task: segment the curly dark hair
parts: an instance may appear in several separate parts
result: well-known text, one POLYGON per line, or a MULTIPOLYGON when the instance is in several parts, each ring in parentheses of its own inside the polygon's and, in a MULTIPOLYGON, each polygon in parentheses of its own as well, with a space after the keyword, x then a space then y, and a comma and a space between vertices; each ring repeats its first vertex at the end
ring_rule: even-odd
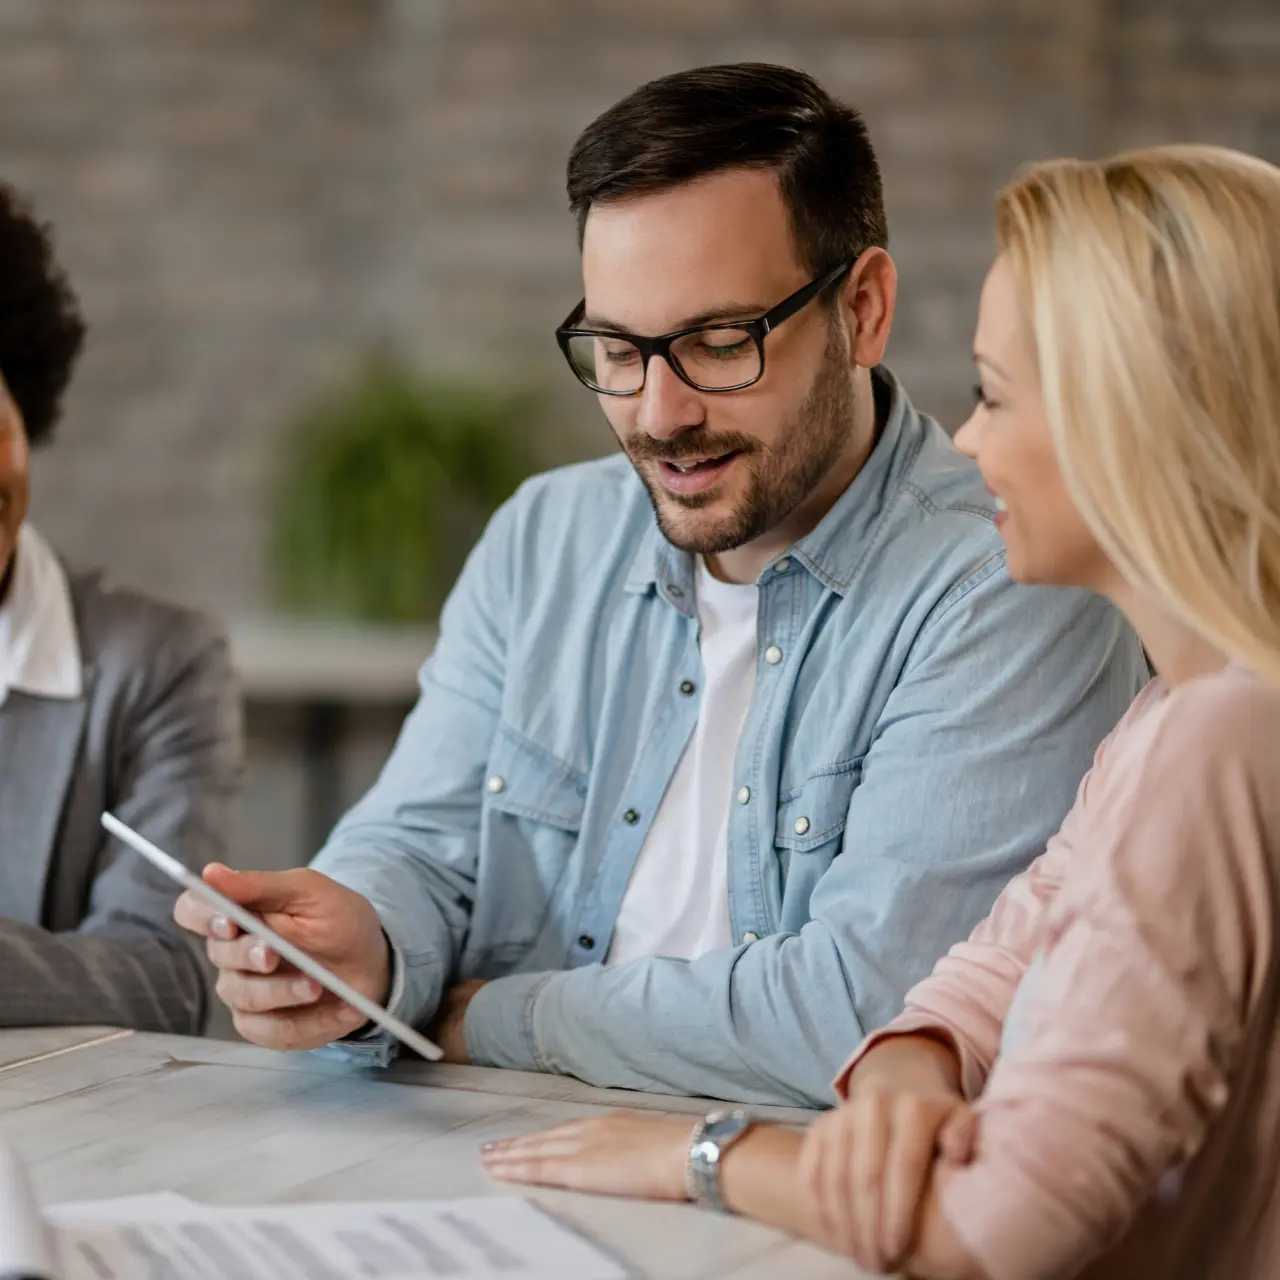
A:
POLYGON ((12 187, 0 181, 0 374, 21 414, 29 441, 34 445, 50 438, 61 410, 61 400, 84 342, 86 327, 76 298, 54 254, 50 227, 37 221, 26 200, 12 187))

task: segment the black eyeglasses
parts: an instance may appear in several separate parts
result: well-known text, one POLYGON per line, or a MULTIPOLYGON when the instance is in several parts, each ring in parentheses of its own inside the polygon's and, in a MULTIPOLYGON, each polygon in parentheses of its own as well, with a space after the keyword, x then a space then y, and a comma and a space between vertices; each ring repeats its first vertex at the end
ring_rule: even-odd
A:
POLYGON ((759 318, 692 327, 650 339, 619 331, 577 328, 585 312, 585 298, 556 330, 556 338, 575 376, 590 389, 605 395, 634 396, 643 390, 648 362, 656 356, 663 358, 682 381, 702 392, 731 392, 751 386, 764 375, 766 336, 849 272, 852 262, 846 262, 802 287, 759 318))

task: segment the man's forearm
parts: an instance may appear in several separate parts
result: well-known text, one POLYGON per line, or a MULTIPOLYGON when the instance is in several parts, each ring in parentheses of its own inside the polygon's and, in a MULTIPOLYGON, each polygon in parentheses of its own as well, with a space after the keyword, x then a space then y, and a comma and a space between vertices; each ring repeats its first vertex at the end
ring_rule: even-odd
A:
POLYGON ((848 1049, 863 1037, 854 1009, 826 997, 826 988, 843 981, 816 966, 780 980, 770 970, 776 940, 765 940, 744 950, 711 952, 692 962, 652 958, 606 968, 594 966, 564 972, 514 975, 491 981, 477 996, 467 1012, 466 1033, 470 1059, 480 1065, 565 1073, 599 1086, 717 1097, 741 1102, 823 1107, 835 1100, 829 1082, 848 1049), (790 987, 806 986, 814 1006, 830 1012, 823 1019, 809 1009, 789 1001, 790 987))
POLYGON ((5 919, 0 920, 0 971, 6 976, 0 994, 0 1026, 103 1024, 141 1030, 198 1035, 203 1028, 207 1002, 206 982, 195 955, 176 937, 131 926, 76 933, 54 933, 36 926, 5 919))

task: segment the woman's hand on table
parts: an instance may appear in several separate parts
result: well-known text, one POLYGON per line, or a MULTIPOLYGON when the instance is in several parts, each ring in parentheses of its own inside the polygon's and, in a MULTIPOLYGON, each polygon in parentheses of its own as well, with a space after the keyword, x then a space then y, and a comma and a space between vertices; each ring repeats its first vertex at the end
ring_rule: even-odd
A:
POLYGON ((486 1172, 496 1179, 612 1195, 667 1200, 686 1200, 685 1169, 695 1121, 690 1119, 617 1112, 601 1117, 571 1122, 561 1126, 483 1145, 481 1156, 486 1172))

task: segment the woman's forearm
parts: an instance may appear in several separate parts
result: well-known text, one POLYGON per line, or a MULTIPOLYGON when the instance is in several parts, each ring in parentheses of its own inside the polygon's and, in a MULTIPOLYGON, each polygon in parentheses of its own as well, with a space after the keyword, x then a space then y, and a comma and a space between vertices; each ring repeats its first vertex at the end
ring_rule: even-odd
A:
MULTIPOLYGON (((721 1169, 722 1192, 729 1209, 829 1247, 833 1248, 812 1191, 802 1184, 797 1171, 804 1136, 801 1132, 758 1124, 726 1152, 721 1169)), ((858 1064, 849 1080, 849 1096, 881 1079, 892 1083, 895 1088, 913 1087, 922 1092, 960 1094, 960 1069, 955 1053, 943 1041, 924 1035, 906 1035, 888 1039, 875 1046, 858 1064)))
POLYGON ((904 1274, 912 1280, 989 1280, 985 1272, 968 1251, 944 1214, 940 1201, 940 1189, 951 1171, 936 1161, 930 1186, 921 1209, 917 1236, 914 1247, 903 1268, 904 1274))
MULTIPOLYGON (((734 1212, 807 1239, 836 1253, 841 1251, 821 1220, 816 1196, 797 1176, 803 1133, 764 1124, 755 1127, 726 1152, 721 1169, 721 1191, 727 1206, 734 1212)), ((939 1208, 937 1176, 939 1165, 935 1165, 935 1178, 922 1208, 917 1239, 907 1262, 906 1273, 915 1280, 984 1280, 983 1275, 939 1208)))
POLYGON ((725 1153, 720 1170, 721 1192, 727 1206, 734 1212, 830 1247, 819 1213, 817 1202, 798 1177, 798 1164, 804 1133, 769 1125, 756 1125, 725 1153))

